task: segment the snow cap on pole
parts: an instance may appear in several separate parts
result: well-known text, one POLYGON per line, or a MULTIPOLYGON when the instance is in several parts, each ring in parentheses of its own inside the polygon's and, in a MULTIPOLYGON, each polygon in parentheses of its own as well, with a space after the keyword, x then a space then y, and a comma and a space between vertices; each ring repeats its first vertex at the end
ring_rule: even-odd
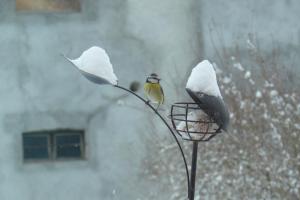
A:
POLYGON ((112 63, 111 65, 110 59, 105 50, 100 47, 94 46, 93 46, 82 53, 80 57, 73 60, 64 56, 67 60, 71 62, 80 72, 83 75, 89 80, 97 84, 106 84, 117 85, 118 81, 117 77, 114 73, 112 63))
POLYGON ((216 77, 216 73, 214 69, 212 64, 207 60, 204 60, 196 65, 193 69, 188 79, 186 86, 186 88, 194 92, 200 92, 205 94, 222 98, 216 77))

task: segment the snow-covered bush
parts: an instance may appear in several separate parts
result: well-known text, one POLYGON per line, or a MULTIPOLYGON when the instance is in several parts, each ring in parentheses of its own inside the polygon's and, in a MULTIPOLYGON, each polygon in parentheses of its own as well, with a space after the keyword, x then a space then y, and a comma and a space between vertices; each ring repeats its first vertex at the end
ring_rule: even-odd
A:
MULTIPOLYGON (((231 126, 228 132, 215 137, 210 143, 200 143, 196 189, 196 199, 220 199, 300 199, 300 101, 299 84, 293 81, 293 74, 288 72, 289 68, 285 67, 284 62, 276 48, 269 56, 260 51, 254 44, 248 41, 252 48, 242 52, 237 47, 233 50, 225 49, 218 52, 215 66, 222 94, 231 111, 231 126), (284 75, 289 73, 290 78, 284 75)), ((186 199, 186 182, 183 164, 176 145, 172 145, 172 140, 164 140, 164 142, 156 141, 150 144, 149 156, 144 165, 146 170, 143 176, 166 186, 160 189, 162 193, 170 193, 170 199, 186 199)), ((183 141, 185 150, 188 160, 191 156, 191 144, 183 141)), ((152 128, 153 132, 160 132, 152 128)), ((157 198, 160 196, 158 192, 157 198)))

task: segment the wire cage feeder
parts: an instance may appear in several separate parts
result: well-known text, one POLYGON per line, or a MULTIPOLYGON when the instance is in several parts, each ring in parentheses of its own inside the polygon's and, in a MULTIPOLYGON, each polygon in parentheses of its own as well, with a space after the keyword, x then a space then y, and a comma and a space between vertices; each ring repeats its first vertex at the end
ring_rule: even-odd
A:
POLYGON ((173 128, 184 140, 195 141, 208 141, 221 132, 221 128, 210 115, 209 111, 203 109, 196 103, 191 103, 179 102, 173 104, 171 108, 171 113, 169 117, 171 118, 173 128))

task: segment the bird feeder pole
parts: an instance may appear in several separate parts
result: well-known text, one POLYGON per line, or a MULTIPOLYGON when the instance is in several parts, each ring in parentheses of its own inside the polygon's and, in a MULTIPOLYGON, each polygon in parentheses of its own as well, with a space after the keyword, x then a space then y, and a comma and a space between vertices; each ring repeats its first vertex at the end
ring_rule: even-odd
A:
POLYGON ((194 141, 193 144, 192 160, 191 171, 190 183, 189 198, 190 200, 194 200, 195 190, 196 171, 197 167, 197 159, 198 145, 198 141, 194 141))

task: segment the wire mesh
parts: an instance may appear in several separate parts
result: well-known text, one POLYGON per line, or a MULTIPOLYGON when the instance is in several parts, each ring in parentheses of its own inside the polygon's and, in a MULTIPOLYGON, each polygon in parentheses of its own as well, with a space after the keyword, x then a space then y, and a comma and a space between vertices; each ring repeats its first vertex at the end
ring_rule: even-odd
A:
POLYGON ((208 110, 203 110, 205 109, 200 108, 199 104, 195 103, 178 102, 173 104, 171 108, 171 112, 169 116, 172 122, 173 129, 185 140, 194 141, 208 141, 214 137, 221 132, 220 125, 216 124, 208 110))

